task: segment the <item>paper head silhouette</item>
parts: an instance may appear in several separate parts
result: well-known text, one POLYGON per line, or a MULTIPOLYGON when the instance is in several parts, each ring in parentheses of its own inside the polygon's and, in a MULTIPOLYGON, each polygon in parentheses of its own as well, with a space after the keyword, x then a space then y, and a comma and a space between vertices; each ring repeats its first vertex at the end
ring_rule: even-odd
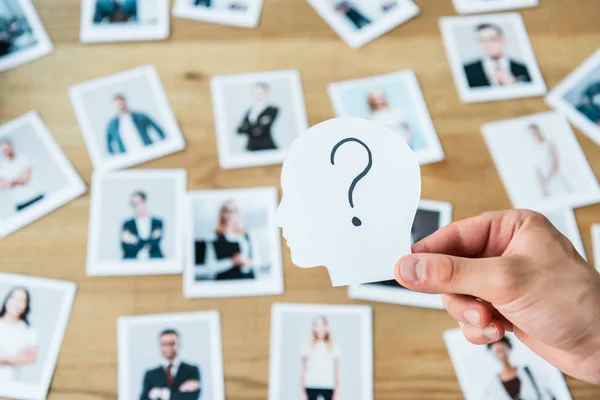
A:
POLYGON ((283 197, 276 214, 276 219, 290 248, 292 261, 299 267, 308 268, 322 265, 327 268, 333 285, 338 286, 393 279, 394 264, 399 258, 410 253, 410 234, 420 197, 420 167, 415 155, 399 134, 379 123, 359 118, 337 118, 320 123, 298 136, 288 150, 281 174, 283 197))

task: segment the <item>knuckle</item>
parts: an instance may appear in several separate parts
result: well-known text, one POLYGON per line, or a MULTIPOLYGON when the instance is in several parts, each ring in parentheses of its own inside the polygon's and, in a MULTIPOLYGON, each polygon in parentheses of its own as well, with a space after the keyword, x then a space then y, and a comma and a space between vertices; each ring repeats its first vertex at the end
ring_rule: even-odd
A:
POLYGON ((496 284, 500 292, 506 293, 514 289, 518 282, 517 271, 512 261, 505 260, 499 264, 495 272, 495 278, 496 284))

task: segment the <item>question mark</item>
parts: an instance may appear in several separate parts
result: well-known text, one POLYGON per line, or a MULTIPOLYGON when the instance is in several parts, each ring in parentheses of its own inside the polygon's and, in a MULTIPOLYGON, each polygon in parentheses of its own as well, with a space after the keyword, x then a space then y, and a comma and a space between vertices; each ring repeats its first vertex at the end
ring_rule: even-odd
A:
MULTIPOLYGON (((350 206, 354 209, 353 192, 357 184, 361 179, 365 177, 372 166, 372 155, 371 151, 367 145, 363 142, 357 138, 349 137, 338 142, 333 148, 331 152, 330 159, 331 164, 334 165, 334 159, 337 149, 347 142, 356 142, 363 146, 366 150, 368 155, 368 163, 364 170, 359 174, 355 177, 350 186, 348 193, 348 197, 350 206)), ((362 221, 355 216, 351 219, 354 226, 362 226, 362 221)))

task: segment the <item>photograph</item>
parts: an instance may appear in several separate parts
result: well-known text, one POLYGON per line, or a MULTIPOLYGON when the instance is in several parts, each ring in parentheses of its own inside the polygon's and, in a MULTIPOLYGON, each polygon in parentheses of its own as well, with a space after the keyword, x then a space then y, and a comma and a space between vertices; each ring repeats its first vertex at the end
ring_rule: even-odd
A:
POLYGON ((195 312, 119 317, 118 322, 118 400, 225 400, 224 378, 220 318, 218 311, 195 312))
POLYGON ((92 176, 92 183, 86 273, 91 276, 146 275, 179 274, 183 271, 184 249, 183 237, 184 225, 184 213, 187 179, 186 171, 182 169, 138 169, 107 174, 96 172, 92 176))
POLYGON ((357 117, 364 118, 379 122, 397 132, 409 145, 417 157, 421 165, 438 162, 444 159, 444 153, 438 137, 417 79, 416 75, 413 71, 408 70, 390 74, 328 84, 328 91, 336 117, 357 117))
POLYGON ((81 196, 86 192, 85 184, 55 141, 38 114, 31 111, 0 126, 0 238, 8 235, 81 196))
POLYGON ((585 61, 551 91, 548 95, 546 99, 547 104, 556 110, 564 114, 572 123, 592 140, 600 146, 600 49, 585 61))
POLYGON ((175 0, 173 11, 174 17, 186 18, 205 22, 249 28, 257 28, 261 15, 263 4, 263 0, 175 0))
POLYGON ((514 208, 524 208, 540 211, 558 209, 583 207, 600 202, 600 186, 567 120, 558 112, 546 112, 517 118, 489 123, 482 126, 482 131, 487 145, 514 208))
POLYGON ((71 86, 69 93, 94 169, 107 171, 125 168, 177 152, 185 148, 185 142, 157 72, 153 65, 148 65, 71 86))
POLYGON ((288 148, 296 137, 308 128, 302 85, 298 71, 287 70, 235 75, 226 75, 216 76, 211 79, 211 88, 218 148, 219 164, 223 169, 269 165, 282 163, 288 148))
POLYGON ((50 386, 67 326, 76 291, 76 283, 0 272, 0 397, 36 400, 45 400, 50 386))
POLYGON ((183 275, 183 293, 186 298, 215 297, 231 297, 273 295, 280 294, 284 291, 280 233, 273 220, 278 199, 277 189, 273 187, 256 188, 191 191, 187 196, 188 203, 186 221, 191 221, 187 225, 188 233, 186 244, 189 252, 183 275))
POLYGON ((0 71, 7 70, 32 61, 50 54, 53 49, 53 45, 37 13, 31 0, 0 0, 0 71))
POLYGON ((600 271, 600 223, 596 224, 592 224, 592 241, 594 261, 596 270, 600 271))
POLYGON ((269 385, 269 400, 295 399, 316 400, 373 400, 373 357, 372 312, 371 307, 362 305, 338 305, 275 303, 272 305, 271 328, 271 339, 269 385))
POLYGON ((546 93, 546 86, 528 37, 522 17, 519 13, 496 14, 452 17, 441 17, 440 26, 449 63, 460 98, 464 103, 503 100, 517 98, 541 96, 546 93))
POLYGON ((568 238, 581 256, 587 261, 587 257, 575 215, 572 209, 563 209, 559 210, 542 210, 541 212, 564 236, 568 238))
MULTIPOLYGON (((444 309, 442 302, 441 296, 437 295, 417 292, 407 289, 399 284, 396 280, 390 280, 386 281, 349 286, 348 293, 349 298, 371 301, 396 304, 419 307, 439 309, 444 309)), ((425 238, 444 226, 452 223, 452 204, 445 202, 421 199, 419 205, 411 231, 411 245, 425 238)))
POLYGON ((496 342, 486 345, 475 345, 466 340, 460 328, 444 332, 444 340, 462 390, 466 400, 508 400, 512 399, 527 400, 572 400, 571 396, 562 373, 523 344, 514 334, 507 332, 503 338, 496 342))
POLYGON ((168 38, 170 30, 169 0, 81 0, 81 10, 80 39, 82 43, 107 43, 114 42, 159 40, 168 38))
POLYGON ((539 5, 539 0, 453 0, 454 6, 457 12, 462 14, 486 12, 491 12, 534 7, 539 5))
POLYGON ((357 49, 376 39, 416 16, 420 11, 419 7, 411 0, 308 0, 309 3, 326 23, 353 49, 357 49))

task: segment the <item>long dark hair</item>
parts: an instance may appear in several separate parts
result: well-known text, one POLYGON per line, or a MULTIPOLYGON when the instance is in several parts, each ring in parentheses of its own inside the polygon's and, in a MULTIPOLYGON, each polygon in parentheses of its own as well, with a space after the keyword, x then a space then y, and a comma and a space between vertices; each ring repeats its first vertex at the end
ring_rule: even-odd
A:
POLYGON ((24 322, 28 327, 30 324, 28 318, 30 311, 30 293, 26 288, 22 287, 14 287, 7 295, 4 300, 2 304, 2 308, 0 310, 0 318, 4 317, 6 313, 6 305, 9 299, 16 291, 20 290, 24 292, 27 296, 27 303, 25 309, 21 315, 20 320, 24 322))

